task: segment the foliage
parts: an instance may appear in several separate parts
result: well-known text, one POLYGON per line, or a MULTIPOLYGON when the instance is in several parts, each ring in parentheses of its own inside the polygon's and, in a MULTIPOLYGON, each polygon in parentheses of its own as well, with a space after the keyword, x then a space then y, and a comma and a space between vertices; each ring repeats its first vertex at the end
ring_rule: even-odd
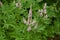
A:
POLYGON ((59 0, 53 0, 55 1, 49 0, 45 0, 47 1, 41 0, 1 0, 0 5, 0 40, 47 40, 47 37, 51 37, 54 38, 55 34, 59 34, 60 36, 60 6, 59 8, 60 4, 59 2, 60 2, 59 0), (35 30, 33 26, 32 29, 30 32, 27 31, 28 25, 24 24, 23 21, 23 17, 26 19, 28 19, 28 14, 30 7, 31 3, 32 5, 32 19, 36 20, 38 24, 37 28, 38 26, 37 30, 36 28, 35 30), (47 7, 46 7, 48 18, 47 19, 40 16, 38 11, 39 9, 43 9, 44 2, 45 3, 47 3, 47 7), (16 3, 18 3, 19 2, 18 8, 17 6, 16 8, 16 3))

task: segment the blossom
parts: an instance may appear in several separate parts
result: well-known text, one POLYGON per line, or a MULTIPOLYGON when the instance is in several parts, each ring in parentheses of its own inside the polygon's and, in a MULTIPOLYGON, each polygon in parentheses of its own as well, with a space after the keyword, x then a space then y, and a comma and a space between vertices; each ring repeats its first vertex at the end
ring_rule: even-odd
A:
POLYGON ((16 3, 16 7, 19 7, 19 3, 16 3))
POLYGON ((27 22, 23 16, 23 20, 24 24, 28 25, 27 22))
POLYGON ((0 0, 0 6, 2 6, 2 2, 0 0))
POLYGON ((37 29, 38 28, 38 24, 37 23, 34 27, 34 29, 37 29))
POLYGON ((28 25, 27 31, 30 32, 31 30, 31 26, 35 26, 34 27, 36 30, 37 26, 36 20, 32 20, 32 6, 31 4, 28 16, 28 20, 27 20, 23 18, 24 23, 27 25, 28 25))
POLYGON ((44 6, 43 11, 45 15, 46 13, 46 9, 47 3, 45 3, 44 6))
POLYGON ((42 9, 40 10, 39 11, 40 16, 43 16, 43 10, 42 9))
POLYGON ((30 8, 28 16, 28 23, 29 25, 32 21, 32 6, 30 6, 30 8))
POLYGON ((29 26, 27 29, 28 33, 29 32, 31 31, 31 27, 29 26))
POLYGON ((47 13, 44 17, 46 19, 48 17, 47 13))
POLYGON ((16 7, 21 7, 21 2, 19 0, 16 4, 16 7))

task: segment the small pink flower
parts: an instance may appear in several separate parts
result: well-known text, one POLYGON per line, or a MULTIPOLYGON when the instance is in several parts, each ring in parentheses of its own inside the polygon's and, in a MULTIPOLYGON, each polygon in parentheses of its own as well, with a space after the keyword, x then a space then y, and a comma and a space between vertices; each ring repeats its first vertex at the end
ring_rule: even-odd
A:
POLYGON ((44 10, 46 8, 47 4, 46 2, 44 5, 44 10))
POLYGON ((39 28, 38 27, 37 23, 34 28, 35 29, 39 28))
POLYGON ((23 21, 27 26, 28 24, 25 18, 23 16, 23 21))
POLYGON ((21 2, 19 0, 16 4, 16 7, 22 7, 21 4, 21 2))
POLYGON ((44 14, 46 14, 46 9, 43 10, 44 14))
POLYGON ((32 17, 32 7, 30 5, 30 9, 29 12, 28 17, 32 17))
POLYGON ((33 27, 36 23, 36 20, 34 20, 30 23, 33 27))
POLYGON ((16 3, 16 7, 19 7, 19 3, 16 3))
POLYGON ((0 0, 0 6, 2 6, 2 2, 0 0))
POLYGON ((30 8, 28 16, 28 24, 30 24, 32 20, 32 7, 30 5, 30 8))
POLYGON ((46 15, 44 16, 45 20, 48 16, 46 15))
POLYGON ((42 9, 40 10, 39 11, 40 16, 43 16, 43 10, 42 9))
POLYGON ((46 13, 46 9, 47 3, 45 3, 44 6, 43 11, 45 15, 46 13))
POLYGON ((27 29, 28 33, 29 32, 31 31, 31 27, 29 26, 27 29))

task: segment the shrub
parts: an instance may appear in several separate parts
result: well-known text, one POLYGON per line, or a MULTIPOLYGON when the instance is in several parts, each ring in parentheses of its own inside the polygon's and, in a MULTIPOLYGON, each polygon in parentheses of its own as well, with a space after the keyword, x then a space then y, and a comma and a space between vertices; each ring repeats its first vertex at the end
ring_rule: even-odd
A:
POLYGON ((53 1, 45 0, 47 1, 41 0, 16 0, 18 1, 14 0, 1 0, 0 3, 0 40, 47 40, 48 37, 54 38, 55 34, 56 34, 60 35, 60 16, 59 11, 60 9, 59 4, 60 6, 59 2, 60 2, 59 0, 57 1, 58 0, 53 1), (46 6, 45 8, 44 3, 46 6), (47 4, 45 4, 46 2, 47 4), (30 9, 30 13, 29 11, 30 9))

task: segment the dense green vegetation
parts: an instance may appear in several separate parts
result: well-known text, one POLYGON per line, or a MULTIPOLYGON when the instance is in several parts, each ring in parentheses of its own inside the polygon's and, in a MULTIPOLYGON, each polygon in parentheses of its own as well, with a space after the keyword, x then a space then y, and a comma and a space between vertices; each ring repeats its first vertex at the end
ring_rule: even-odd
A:
POLYGON ((50 38, 54 38, 55 35, 60 35, 60 0, 0 0, 0 40, 47 40, 48 36, 50 38), (30 16, 29 14, 30 12, 30 16))

